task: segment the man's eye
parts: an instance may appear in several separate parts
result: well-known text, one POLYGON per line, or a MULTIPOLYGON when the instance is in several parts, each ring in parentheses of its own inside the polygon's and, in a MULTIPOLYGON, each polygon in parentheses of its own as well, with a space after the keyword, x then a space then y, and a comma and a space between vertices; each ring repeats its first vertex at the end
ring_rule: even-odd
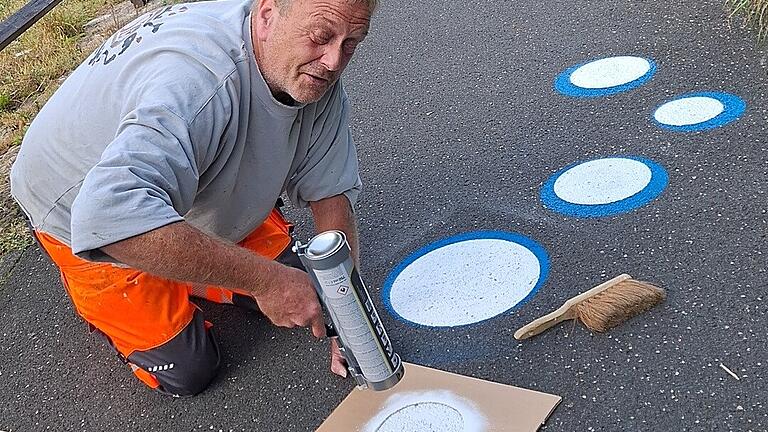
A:
POLYGON ((311 37, 312 41, 317 44, 322 45, 327 44, 330 40, 330 36, 326 34, 322 33, 313 33, 311 37))
POLYGON ((350 54, 354 53, 359 44, 359 42, 355 41, 349 41, 344 43, 344 51, 350 54))

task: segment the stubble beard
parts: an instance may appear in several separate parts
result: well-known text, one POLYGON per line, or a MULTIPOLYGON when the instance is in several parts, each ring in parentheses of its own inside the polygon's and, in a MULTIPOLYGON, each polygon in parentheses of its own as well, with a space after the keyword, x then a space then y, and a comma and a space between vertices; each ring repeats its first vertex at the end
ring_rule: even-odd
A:
POLYGON ((280 65, 275 66, 269 59, 280 59, 282 53, 279 44, 264 45, 259 61, 261 73, 273 96, 278 101, 287 105, 292 105, 297 102, 303 104, 313 103, 319 101, 338 79, 338 74, 320 70, 318 66, 304 65, 294 69, 289 65, 283 69, 280 65), (329 78, 325 84, 315 85, 308 82, 309 77, 305 76, 305 72, 324 78, 329 78))

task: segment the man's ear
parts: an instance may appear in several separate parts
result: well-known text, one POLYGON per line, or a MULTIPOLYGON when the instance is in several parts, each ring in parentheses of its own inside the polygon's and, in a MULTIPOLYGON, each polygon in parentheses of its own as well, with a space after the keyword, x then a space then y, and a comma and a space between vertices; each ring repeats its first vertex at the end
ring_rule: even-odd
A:
POLYGON ((254 28, 251 30, 255 33, 257 40, 265 41, 271 33, 275 22, 279 14, 279 10, 274 0, 258 0, 258 4, 253 11, 254 15, 254 28))

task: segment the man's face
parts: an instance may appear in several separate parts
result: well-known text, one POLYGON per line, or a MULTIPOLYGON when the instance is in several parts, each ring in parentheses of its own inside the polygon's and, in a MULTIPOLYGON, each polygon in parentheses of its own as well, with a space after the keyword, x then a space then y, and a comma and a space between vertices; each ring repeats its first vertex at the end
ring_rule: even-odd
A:
POLYGON ((323 95, 338 79, 350 60, 357 46, 366 37, 372 11, 363 3, 350 4, 347 0, 295 0, 281 11, 272 0, 260 0, 253 17, 253 35, 257 61, 264 78, 276 98, 283 99, 286 94, 299 103, 311 103, 319 100, 323 95))

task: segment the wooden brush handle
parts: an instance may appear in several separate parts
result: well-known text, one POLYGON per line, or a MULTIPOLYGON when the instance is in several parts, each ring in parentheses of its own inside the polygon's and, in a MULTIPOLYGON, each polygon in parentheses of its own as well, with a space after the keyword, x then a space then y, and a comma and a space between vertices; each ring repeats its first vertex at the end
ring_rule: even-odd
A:
POLYGON ((570 299, 565 302, 564 306, 571 306, 582 302, 587 299, 596 295, 608 289, 617 284, 626 280, 631 279, 631 276, 627 274, 622 274, 618 276, 595 287, 570 299))
POLYGON ((565 304, 555 311, 539 318, 533 321, 519 329, 514 333, 514 337, 519 340, 525 339, 539 334, 563 321, 575 318, 575 316, 570 309, 570 305, 565 304))
POLYGON ((559 308, 555 311, 551 313, 539 318, 524 326, 515 332, 514 337, 519 340, 525 339, 539 334, 544 331, 563 321, 576 318, 573 306, 584 301, 617 284, 631 278, 629 274, 622 274, 568 300, 559 308))

